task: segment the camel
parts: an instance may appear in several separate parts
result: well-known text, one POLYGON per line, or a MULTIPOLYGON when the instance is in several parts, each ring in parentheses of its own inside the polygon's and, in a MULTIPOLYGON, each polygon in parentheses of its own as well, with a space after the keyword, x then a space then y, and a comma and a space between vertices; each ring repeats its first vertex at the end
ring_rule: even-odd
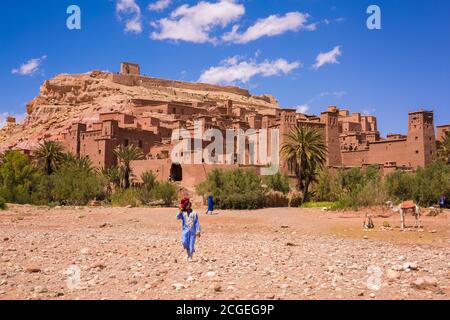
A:
POLYGON ((393 202, 389 201, 385 204, 394 212, 398 212, 400 214, 401 222, 401 230, 405 230, 405 213, 410 212, 414 215, 415 219, 415 223, 414 227, 421 228, 422 228, 421 221, 421 210, 419 206, 412 201, 405 201, 400 204, 401 205, 395 206, 391 203, 393 202))

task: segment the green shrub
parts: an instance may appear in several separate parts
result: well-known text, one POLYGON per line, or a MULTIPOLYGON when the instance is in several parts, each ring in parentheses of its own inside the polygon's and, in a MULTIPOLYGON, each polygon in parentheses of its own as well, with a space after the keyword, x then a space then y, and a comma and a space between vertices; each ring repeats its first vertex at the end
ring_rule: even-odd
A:
POLYGON ((141 177, 143 188, 149 192, 151 192, 153 188, 157 185, 157 175, 151 171, 145 171, 141 176, 141 177))
POLYGON ((139 200, 139 190, 134 188, 131 188, 127 189, 118 189, 111 195, 110 199, 113 206, 121 207, 125 207, 129 206, 136 207, 140 205, 141 204, 139 200))
POLYGON ((139 190, 139 199, 142 204, 148 204, 152 201, 155 200, 154 188, 158 186, 157 177, 152 171, 147 171, 142 174, 141 177, 142 182, 142 186, 139 190))
POLYGON ((438 198, 442 194, 444 194, 448 197, 450 197, 450 166, 443 161, 437 161, 424 168, 418 168, 416 172, 395 172, 386 177, 386 184, 387 192, 392 199, 396 201, 413 200, 423 206, 430 206, 437 203, 438 198))
POLYGON ((51 177, 52 185, 52 189, 51 193, 53 200, 65 205, 86 205, 91 199, 104 197, 103 192, 104 192, 106 183, 100 176, 88 168, 77 165, 67 164, 60 167, 51 177))
POLYGON ((159 183, 152 189, 151 196, 154 199, 163 201, 165 206, 171 206, 173 203, 177 198, 177 188, 175 184, 168 182, 161 182, 163 183, 159 183))
POLYGON ((314 194, 313 200, 318 201, 331 201, 333 202, 338 200, 343 191, 338 178, 338 173, 334 170, 323 169, 319 172, 317 177, 317 181, 313 188, 314 194))
POLYGON ((450 166, 443 161, 437 161, 424 168, 419 168, 416 173, 415 179, 414 196, 414 200, 422 206, 430 206, 436 203, 440 195, 443 194, 450 195, 450 166))
POLYGON ((402 201, 414 199, 414 188, 416 181, 415 177, 415 173, 399 171, 396 171, 386 176, 385 183, 388 195, 393 198, 391 199, 397 201, 402 201))
POLYGON ((7 208, 7 207, 6 203, 4 199, 0 197, 0 210, 6 210, 7 208))
POLYGON ((364 169, 359 168, 345 169, 341 169, 337 171, 326 169, 319 173, 318 180, 313 189, 315 193, 314 199, 317 201, 328 201, 333 202, 332 209, 337 210, 345 209, 349 208, 356 209, 363 206, 370 206, 379 205, 385 203, 388 198, 385 186, 382 180, 377 166, 370 166, 364 169))
POLYGON ((9 151, 4 154, 3 160, 0 166, 0 195, 6 202, 23 204, 32 202, 33 195, 40 180, 41 175, 32 165, 28 157, 18 151, 9 151))
POLYGON ((261 184, 261 178, 255 171, 238 169, 234 170, 222 170, 216 169, 209 173, 206 181, 197 186, 197 193, 203 196, 207 196, 211 194, 214 198, 217 207, 221 209, 257 209, 265 206, 265 192, 261 184))
POLYGON ((270 190, 281 192, 285 194, 289 193, 290 189, 289 179, 287 175, 286 174, 282 174, 279 172, 274 175, 270 175, 266 177, 265 182, 268 188, 272 189, 270 190))

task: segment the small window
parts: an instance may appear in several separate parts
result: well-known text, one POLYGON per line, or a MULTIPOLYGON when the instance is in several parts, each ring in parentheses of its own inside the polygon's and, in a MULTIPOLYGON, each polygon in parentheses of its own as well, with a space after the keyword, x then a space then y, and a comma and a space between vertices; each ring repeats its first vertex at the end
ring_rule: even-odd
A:
POLYGON ((416 150, 416 154, 419 154, 419 152, 420 151, 416 150))
POLYGON ((129 141, 130 140, 126 139, 124 141, 124 145, 126 148, 129 144, 129 141))
POLYGON ((139 148, 141 148, 142 150, 143 145, 142 140, 138 140, 140 141, 138 142, 139 148))

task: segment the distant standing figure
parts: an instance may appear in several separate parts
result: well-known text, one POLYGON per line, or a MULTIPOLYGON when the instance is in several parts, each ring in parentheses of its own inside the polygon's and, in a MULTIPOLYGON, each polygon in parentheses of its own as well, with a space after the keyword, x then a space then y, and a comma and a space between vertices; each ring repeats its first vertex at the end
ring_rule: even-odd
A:
POLYGON ((182 244, 187 253, 187 258, 189 262, 191 262, 195 251, 195 247, 196 237, 201 235, 201 230, 199 222, 198 214, 192 210, 192 205, 189 199, 185 197, 181 202, 180 206, 180 210, 177 215, 177 219, 182 221, 182 244))
POLYGON ((445 208, 446 206, 446 198, 444 194, 442 194, 439 199, 439 205, 441 209, 445 208))
POLYGON ((209 195, 208 198, 208 207, 206 213, 207 214, 213 214, 214 208, 214 200, 212 195, 209 195))

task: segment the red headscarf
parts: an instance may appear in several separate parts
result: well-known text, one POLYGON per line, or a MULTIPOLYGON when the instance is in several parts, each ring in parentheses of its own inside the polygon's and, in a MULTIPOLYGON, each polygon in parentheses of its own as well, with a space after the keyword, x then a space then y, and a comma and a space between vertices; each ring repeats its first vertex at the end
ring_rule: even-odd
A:
POLYGON ((186 209, 187 205, 190 203, 190 199, 188 197, 184 197, 181 201, 180 205, 183 210, 186 209))

